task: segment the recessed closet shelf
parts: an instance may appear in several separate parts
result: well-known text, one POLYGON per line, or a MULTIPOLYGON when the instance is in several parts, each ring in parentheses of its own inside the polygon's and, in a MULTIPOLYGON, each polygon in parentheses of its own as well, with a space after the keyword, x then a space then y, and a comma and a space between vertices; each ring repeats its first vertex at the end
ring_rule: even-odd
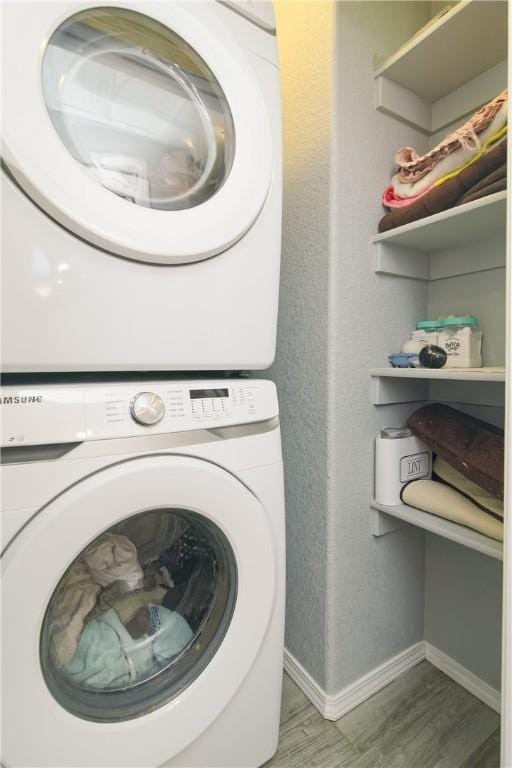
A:
POLYGON ((496 541, 468 528, 407 505, 387 506, 380 504, 373 499, 370 503, 371 508, 390 516, 399 519, 467 547, 499 560, 503 560, 503 546, 501 542, 496 541))
POLYGON ((501 191, 485 197, 456 207, 377 235, 373 239, 373 243, 412 249, 428 253, 463 245, 501 234, 505 237, 506 229, 506 191, 501 191))
POLYGON ((431 103, 440 99, 507 58, 507 3, 494 0, 483 2, 476 0, 462 0, 445 14, 415 35, 379 67, 375 72, 375 78, 383 76, 431 103), (487 32, 483 36, 482 28, 487 32))
POLYGON ((486 367, 466 369, 439 369, 417 368, 397 368, 389 367, 375 368, 370 370, 371 377, 379 377, 409 379, 431 379, 451 381, 488 382, 504 382, 506 375, 505 368, 501 366, 486 367))

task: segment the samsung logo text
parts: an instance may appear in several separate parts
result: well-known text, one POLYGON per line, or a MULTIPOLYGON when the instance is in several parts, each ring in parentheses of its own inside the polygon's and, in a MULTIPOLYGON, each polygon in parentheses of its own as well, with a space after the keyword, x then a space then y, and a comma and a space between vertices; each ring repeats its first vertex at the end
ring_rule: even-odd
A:
POLYGON ((43 399, 43 395, 15 395, 11 396, 0 396, 0 402, 2 405, 23 404, 31 404, 42 403, 43 399))

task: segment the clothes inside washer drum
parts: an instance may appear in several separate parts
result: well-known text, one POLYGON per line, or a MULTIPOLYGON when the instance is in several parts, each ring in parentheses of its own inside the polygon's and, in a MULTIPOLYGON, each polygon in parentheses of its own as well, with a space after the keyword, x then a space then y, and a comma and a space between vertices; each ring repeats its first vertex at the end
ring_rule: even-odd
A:
POLYGON ((133 542, 126 536, 107 532, 91 543, 84 551, 81 557, 95 581, 103 587, 117 581, 125 581, 127 590, 137 589, 142 586, 143 576, 142 568, 139 564, 137 550, 133 542))
POLYGON ((52 604, 49 627, 49 644, 51 657, 58 668, 70 662, 76 650, 86 617, 94 608, 100 589, 117 581, 126 592, 142 586, 143 573, 137 559, 137 551, 134 544, 125 536, 106 533, 100 536, 85 549, 80 558, 71 565, 58 586, 52 604))
POLYGON ((123 625, 115 611, 110 609, 94 620, 87 624, 81 635, 76 652, 71 662, 62 669, 67 679, 75 684, 97 689, 116 688, 139 682, 160 670, 185 647, 194 634, 183 617, 160 606, 152 606, 156 621, 155 631, 135 640, 123 625))
POLYGON ((441 483, 431 480, 420 479, 409 483, 403 488, 401 495, 403 502, 411 506, 465 526, 496 540, 503 541, 503 523, 481 509, 460 493, 454 489, 441 483))
POLYGON ((95 606, 97 596, 101 589, 100 584, 93 578, 85 564, 77 560, 68 570, 58 586, 54 599, 56 608, 52 611, 49 626, 49 647, 52 660, 58 669, 72 660, 84 625, 85 618, 95 606))

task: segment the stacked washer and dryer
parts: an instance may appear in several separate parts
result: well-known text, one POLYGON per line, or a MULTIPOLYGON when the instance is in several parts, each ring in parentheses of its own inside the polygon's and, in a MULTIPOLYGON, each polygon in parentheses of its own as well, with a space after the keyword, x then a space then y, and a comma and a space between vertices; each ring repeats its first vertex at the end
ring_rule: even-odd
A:
POLYGON ((138 767, 255 768, 270 758, 277 747, 282 669, 284 609, 284 497, 277 396, 272 382, 239 374, 269 367, 274 357, 278 300, 281 212, 280 92, 273 5, 255 0, 138 0, 27 2, 3 2, 3 74, 2 197, 3 218, 1 439, 2 443, 2 764, 9 768, 138 767))

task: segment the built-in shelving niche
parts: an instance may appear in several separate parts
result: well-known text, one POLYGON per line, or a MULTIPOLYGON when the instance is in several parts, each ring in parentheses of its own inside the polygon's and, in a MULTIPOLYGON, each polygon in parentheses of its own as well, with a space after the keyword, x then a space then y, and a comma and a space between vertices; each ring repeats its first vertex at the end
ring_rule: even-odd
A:
MULTIPOLYGON (((459 123, 504 88, 507 81, 507 3, 493 0, 487 2, 463 1, 446 10, 378 66, 375 72, 376 109, 429 135, 430 147, 441 140, 452 125, 459 123)), ((384 278, 400 278, 427 282, 429 293, 436 281, 504 268, 506 264, 506 192, 499 192, 487 197, 374 236, 374 272, 384 278)), ((377 407, 408 402, 413 410, 425 401, 434 400, 503 413, 506 374, 503 366, 489 366, 472 370, 441 369, 437 370, 376 367, 371 370, 371 403, 377 407)), ((371 500, 372 534, 382 536, 410 524, 497 559, 502 560, 502 544, 465 527, 406 505, 386 507, 371 500)))

